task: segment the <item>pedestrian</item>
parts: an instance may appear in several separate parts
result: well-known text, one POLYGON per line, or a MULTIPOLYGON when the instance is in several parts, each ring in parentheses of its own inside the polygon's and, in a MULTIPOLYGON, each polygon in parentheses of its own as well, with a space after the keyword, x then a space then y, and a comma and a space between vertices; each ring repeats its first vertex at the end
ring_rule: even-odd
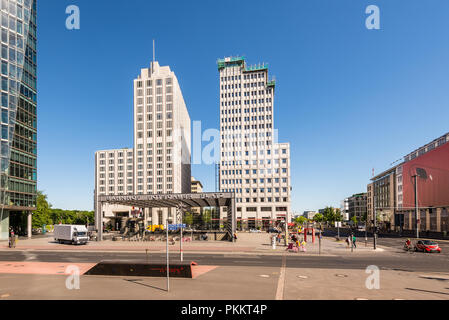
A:
POLYGON ((354 234, 352 237, 352 242, 355 249, 356 247, 356 237, 354 234))
POLYGON ((347 247, 349 248, 350 247, 351 237, 352 236, 348 236, 346 239, 347 247))
POLYGON ((13 228, 10 228, 9 245, 10 248, 15 248, 15 234, 13 228))

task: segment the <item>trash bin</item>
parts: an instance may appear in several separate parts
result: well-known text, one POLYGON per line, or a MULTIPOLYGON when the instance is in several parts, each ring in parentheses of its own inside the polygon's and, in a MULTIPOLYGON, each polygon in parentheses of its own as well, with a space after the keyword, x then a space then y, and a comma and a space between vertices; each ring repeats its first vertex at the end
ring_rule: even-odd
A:
POLYGON ((46 234, 46 225, 43 225, 42 230, 42 234, 46 234))

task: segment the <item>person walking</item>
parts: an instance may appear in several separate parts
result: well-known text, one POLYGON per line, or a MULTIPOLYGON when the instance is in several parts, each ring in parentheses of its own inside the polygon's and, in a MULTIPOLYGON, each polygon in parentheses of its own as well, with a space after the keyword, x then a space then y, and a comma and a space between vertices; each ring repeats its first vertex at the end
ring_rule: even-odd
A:
POLYGON ((9 243, 9 248, 15 248, 15 242, 16 242, 14 230, 11 228, 10 227, 9 243))
POLYGON ((346 238, 347 248, 349 248, 351 244, 351 242, 352 240, 350 235, 346 238))
POLYGON ((356 247, 356 237, 354 234, 352 237, 352 242, 355 249, 356 247))

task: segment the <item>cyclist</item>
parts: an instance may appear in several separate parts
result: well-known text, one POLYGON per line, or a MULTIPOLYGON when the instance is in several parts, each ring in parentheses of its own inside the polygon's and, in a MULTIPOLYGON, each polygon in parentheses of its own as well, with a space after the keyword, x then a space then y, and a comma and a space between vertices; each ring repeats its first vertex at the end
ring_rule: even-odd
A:
POLYGON ((407 249, 410 249, 411 247, 411 240, 409 239, 407 239, 405 243, 405 246, 403 246, 407 249))

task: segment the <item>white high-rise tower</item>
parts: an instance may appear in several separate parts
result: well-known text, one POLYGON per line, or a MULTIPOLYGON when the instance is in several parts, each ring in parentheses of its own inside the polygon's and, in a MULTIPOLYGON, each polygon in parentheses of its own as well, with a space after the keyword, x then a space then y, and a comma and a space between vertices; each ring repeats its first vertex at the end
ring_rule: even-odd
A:
MULTIPOLYGON (((135 149, 134 164, 134 189, 136 194, 153 194, 190 193, 191 181, 191 171, 190 158, 191 154, 190 119, 176 75, 171 71, 169 66, 159 66, 158 62, 152 62, 151 67, 141 70, 141 74, 134 81, 134 145, 135 149)), ((175 220, 172 214, 173 210, 162 209, 153 211, 151 222, 155 224, 164 224, 167 217, 175 220)))
MULTIPOLYGON (((106 150, 96 152, 95 204, 99 195, 165 194, 178 193, 190 193, 191 185, 191 169, 190 158, 191 154, 190 119, 176 75, 171 71, 169 66, 159 66, 158 62, 152 61, 150 68, 143 68, 140 74, 134 81, 134 149, 106 150)), ((131 216, 132 208, 120 205, 104 204, 102 214, 105 223, 109 223, 115 228, 120 229, 121 217, 131 216)), ((175 215, 175 208, 146 210, 144 216, 146 224, 164 225, 168 219, 173 223, 180 223, 175 215)))
POLYGON ((237 209, 237 225, 244 229, 249 229, 260 227, 266 229, 276 221, 285 220, 290 223, 290 147, 288 143, 277 143, 277 137, 276 132, 273 128, 273 112, 275 85, 275 81, 268 78, 268 68, 265 64, 247 67, 243 57, 218 59, 218 67, 220 75, 220 125, 221 143, 220 166, 220 190, 226 192, 235 192, 237 209))

